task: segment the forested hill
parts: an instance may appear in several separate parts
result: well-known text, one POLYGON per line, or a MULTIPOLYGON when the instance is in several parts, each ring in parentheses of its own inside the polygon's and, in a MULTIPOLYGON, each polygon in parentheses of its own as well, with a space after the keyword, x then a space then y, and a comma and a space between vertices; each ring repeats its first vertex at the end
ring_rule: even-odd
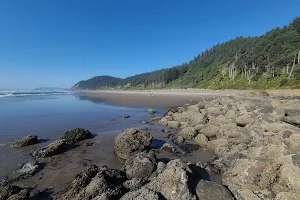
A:
POLYGON ((296 18, 288 25, 282 28, 276 28, 259 37, 240 37, 222 44, 218 44, 210 49, 205 51, 198 55, 191 61, 175 67, 137 75, 123 79, 107 76, 99 76, 85 81, 81 81, 74 85, 72 89, 83 89, 120 88, 160 88, 164 87, 171 88, 184 88, 188 87, 222 89, 226 88, 241 89, 256 89, 279 88, 300 88, 300 18, 296 18))

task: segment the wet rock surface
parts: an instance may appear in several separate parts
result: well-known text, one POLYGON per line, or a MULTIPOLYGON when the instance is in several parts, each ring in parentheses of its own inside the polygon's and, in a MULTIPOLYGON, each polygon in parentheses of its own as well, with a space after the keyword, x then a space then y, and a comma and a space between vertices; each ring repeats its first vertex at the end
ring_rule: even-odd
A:
POLYGON ((114 150, 117 156, 123 159, 127 159, 129 158, 135 154, 144 150, 147 149, 150 145, 152 141, 152 135, 147 131, 135 129, 130 129, 122 131, 116 138, 115 141, 114 150))
POLYGON ((64 140, 60 139, 51 143, 37 151, 33 153, 33 156, 38 158, 41 157, 48 157, 56 155, 61 153, 65 151, 66 149, 66 144, 64 140))
POLYGON ((74 144, 80 142, 80 141, 88 139, 93 137, 90 131, 85 129, 79 128, 75 128, 77 129, 73 129, 66 132, 61 138, 62 139, 68 144, 74 144))
POLYGON ((28 136, 19 140, 14 141, 11 145, 13 147, 23 147, 35 144, 38 142, 38 137, 35 135, 28 135, 28 136))

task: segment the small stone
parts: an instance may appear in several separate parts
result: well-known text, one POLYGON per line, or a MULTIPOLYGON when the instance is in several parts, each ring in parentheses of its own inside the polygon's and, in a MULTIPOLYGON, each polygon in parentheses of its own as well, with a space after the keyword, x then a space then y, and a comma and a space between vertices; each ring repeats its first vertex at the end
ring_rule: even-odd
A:
POLYGON ((123 118, 127 119, 127 118, 131 117, 128 115, 124 115, 123 118))
POLYGON ((163 143, 165 144, 161 147, 161 151, 162 150, 169 152, 175 153, 176 152, 176 148, 172 145, 168 143, 163 143))
POLYGON ((149 109, 148 112, 151 116, 152 115, 156 112, 152 109, 149 109))

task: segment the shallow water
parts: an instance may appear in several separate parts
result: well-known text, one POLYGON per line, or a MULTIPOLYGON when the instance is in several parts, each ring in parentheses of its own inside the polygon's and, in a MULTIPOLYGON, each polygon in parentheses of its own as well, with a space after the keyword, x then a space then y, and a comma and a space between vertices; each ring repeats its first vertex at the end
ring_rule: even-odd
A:
POLYGON ((18 165, 26 162, 32 159, 31 155, 27 152, 32 152, 37 149, 58 138, 65 132, 70 129, 78 127, 88 129, 94 134, 108 133, 115 130, 121 130, 130 127, 139 126, 141 121, 150 119, 146 108, 141 108, 119 107, 107 105, 104 100, 92 100, 79 94, 67 94, 52 94, 17 96, 9 96, 0 98, 0 180, 6 175, 18 169, 18 165), (12 141, 23 137, 29 134, 34 134, 38 136, 41 142, 37 145, 29 147, 16 149, 9 146, 12 141), (123 118, 124 115, 128 115, 131 117, 127 119, 123 118), (113 118, 113 120, 108 119, 113 118))

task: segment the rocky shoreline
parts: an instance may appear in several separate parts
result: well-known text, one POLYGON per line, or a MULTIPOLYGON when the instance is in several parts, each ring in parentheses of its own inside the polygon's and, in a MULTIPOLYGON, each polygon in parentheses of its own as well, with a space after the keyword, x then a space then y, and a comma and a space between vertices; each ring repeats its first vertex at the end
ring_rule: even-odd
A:
MULTIPOLYGON (((172 200, 195 199, 220 200, 226 199, 251 200, 271 199, 280 200, 300 199, 300 127, 300 101, 296 99, 290 100, 281 100, 264 97, 249 98, 241 97, 224 97, 209 101, 203 100, 197 104, 183 107, 174 107, 166 109, 163 117, 152 117, 148 120, 152 123, 165 126, 159 134, 153 134, 150 125, 142 129, 127 129, 122 131, 114 139, 113 149, 115 156, 122 167, 112 169, 102 165, 98 165, 91 160, 67 187, 58 192, 53 192, 46 190, 37 192, 23 185, 21 180, 35 177, 39 174, 44 173, 43 165, 52 164, 58 156, 63 155, 77 146, 88 148, 95 145, 92 136, 88 130, 76 129, 66 132, 61 138, 34 152, 35 162, 25 164, 15 173, 9 176, 2 184, 0 188, 0 199, 45 199, 43 195, 49 192, 48 199, 121 199, 125 200, 134 199, 168 199, 172 200), (210 155, 205 159, 201 159, 205 154, 210 155)), ((36 143, 37 138, 32 135, 11 144, 18 148, 36 143)), ((153 116, 155 110, 148 110, 149 114, 153 116)))

